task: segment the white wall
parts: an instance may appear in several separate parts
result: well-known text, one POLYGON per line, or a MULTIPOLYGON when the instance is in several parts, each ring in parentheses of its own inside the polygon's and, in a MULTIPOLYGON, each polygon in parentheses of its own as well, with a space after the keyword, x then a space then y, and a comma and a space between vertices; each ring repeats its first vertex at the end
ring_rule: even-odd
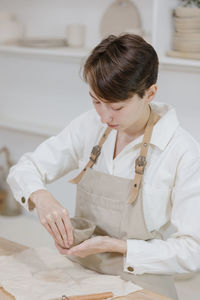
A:
POLYGON ((200 142, 199 126, 200 125, 199 114, 200 109, 199 92, 200 72, 194 72, 173 70, 161 69, 158 81, 158 88, 159 86, 157 97, 159 101, 168 103, 172 105, 176 108, 178 117, 181 125, 186 129, 200 142))

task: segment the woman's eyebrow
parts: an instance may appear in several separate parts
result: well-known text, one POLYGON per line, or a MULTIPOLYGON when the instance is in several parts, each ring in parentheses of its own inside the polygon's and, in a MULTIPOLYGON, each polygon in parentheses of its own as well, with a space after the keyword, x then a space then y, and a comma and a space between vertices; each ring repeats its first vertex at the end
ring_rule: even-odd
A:
MULTIPOLYGON (((90 96, 95 99, 95 100, 100 101, 100 100, 93 96, 91 92, 89 91, 90 96)), ((102 101, 105 103, 109 103, 110 105, 110 102, 106 101, 102 101)))

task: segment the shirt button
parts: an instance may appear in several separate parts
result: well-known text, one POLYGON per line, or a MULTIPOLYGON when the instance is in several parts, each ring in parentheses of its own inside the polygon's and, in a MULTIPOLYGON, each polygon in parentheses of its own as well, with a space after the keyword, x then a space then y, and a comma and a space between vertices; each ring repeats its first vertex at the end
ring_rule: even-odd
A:
POLYGON ((134 268, 130 266, 126 269, 128 269, 128 271, 133 272, 134 270, 134 268))
POLYGON ((21 200, 22 203, 25 203, 26 201, 24 197, 22 197, 21 200))

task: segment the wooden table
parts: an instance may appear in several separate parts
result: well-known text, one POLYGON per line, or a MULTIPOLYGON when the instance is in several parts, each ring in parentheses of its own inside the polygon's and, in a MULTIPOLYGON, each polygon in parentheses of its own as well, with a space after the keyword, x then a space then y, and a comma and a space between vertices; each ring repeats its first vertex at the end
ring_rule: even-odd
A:
MULTIPOLYGON (((24 245, 16 243, 0 237, 0 255, 11 255, 15 253, 17 253, 26 249, 28 249, 28 247, 24 245)), ((125 299, 130 300, 173 300, 164 296, 158 295, 148 290, 142 290, 137 292, 128 295, 128 296, 122 298, 125 300, 125 299)), ((2 288, 0 288, 0 300, 15 300, 15 297, 10 294, 7 292, 2 288)), ((116 297, 116 300, 118 299, 120 300, 120 298, 116 297)))
MULTIPOLYGON (((22 251, 26 249, 28 249, 29 248, 25 246, 5 239, 0 237, 0 255, 11 255, 18 252, 22 251)), ((0 288, 0 300, 13 300, 16 299, 2 288, 0 288)))

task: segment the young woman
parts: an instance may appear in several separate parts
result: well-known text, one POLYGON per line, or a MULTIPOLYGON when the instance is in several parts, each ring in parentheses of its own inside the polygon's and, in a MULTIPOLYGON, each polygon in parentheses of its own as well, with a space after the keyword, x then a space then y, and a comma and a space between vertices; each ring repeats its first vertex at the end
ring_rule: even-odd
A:
POLYGON ((162 102, 152 102, 157 92, 158 57, 152 46, 136 35, 126 34, 119 36, 110 36, 95 47, 85 64, 83 73, 85 81, 89 84, 89 92, 94 108, 78 117, 57 135, 45 140, 34 152, 24 154, 17 164, 10 171, 8 182, 16 199, 27 209, 31 209, 35 206, 41 223, 54 238, 57 250, 86 267, 103 273, 119 275, 140 285, 176 299, 177 297, 171 274, 197 271, 200 267, 200 224, 199 220, 200 202, 200 147, 191 135, 180 126, 174 108, 162 102), (77 183, 76 215, 94 221, 96 225, 95 236, 70 249, 73 242, 72 227, 68 213, 44 186, 75 169, 79 169, 78 176, 70 182, 77 183))

